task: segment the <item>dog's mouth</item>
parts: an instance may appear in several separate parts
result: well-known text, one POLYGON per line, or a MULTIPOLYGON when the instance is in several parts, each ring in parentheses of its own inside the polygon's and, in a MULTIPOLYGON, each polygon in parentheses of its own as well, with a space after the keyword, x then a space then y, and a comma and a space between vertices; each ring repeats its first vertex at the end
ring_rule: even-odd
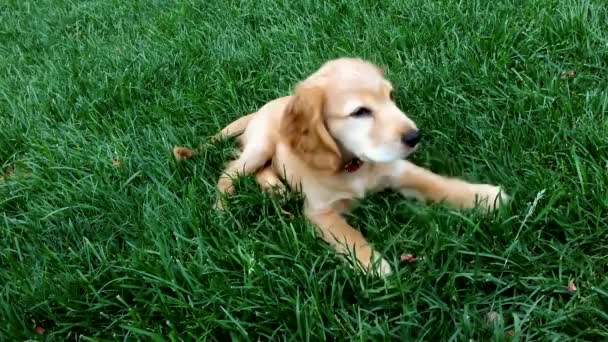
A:
POLYGON ((342 142, 336 141, 342 156, 343 163, 346 164, 354 160, 357 160, 366 163, 388 163, 407 159, 412 154, 418 150, 419 144, 413 147, 408 146, 400 142, 396 142, 392 144, 384 144, 373 147, 369 147, 361 151, 353 151, 349 149, 342 142))
POLYGON ((357 154, 351 154, 355 157, 365 162, 369 162, 388 163, 400 160, 405 160, 412 154, 417 151, 419 144, 414 147, 409 147, 405 146, 396 150, 392 149, 386 149, 391 153, 376 153, 376 155, 371 155, 364 153, 359 155, 357 154))

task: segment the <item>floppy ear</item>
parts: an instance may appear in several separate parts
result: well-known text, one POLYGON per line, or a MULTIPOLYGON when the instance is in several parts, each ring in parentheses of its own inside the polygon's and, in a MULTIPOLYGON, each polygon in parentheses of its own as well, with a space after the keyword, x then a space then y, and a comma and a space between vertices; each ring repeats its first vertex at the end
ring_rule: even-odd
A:
POLYGON ((324 171, 335 172, 340 169, 342 160, 341 154, 335 141, 327 129, 325 122, 323 113, 325 100, 324 91, 319 87, 298 87, 291 101, 288 105, 281 124, 281 135, 284 137, 291 148, 299 157, 304 162, 311 167, 324 171))

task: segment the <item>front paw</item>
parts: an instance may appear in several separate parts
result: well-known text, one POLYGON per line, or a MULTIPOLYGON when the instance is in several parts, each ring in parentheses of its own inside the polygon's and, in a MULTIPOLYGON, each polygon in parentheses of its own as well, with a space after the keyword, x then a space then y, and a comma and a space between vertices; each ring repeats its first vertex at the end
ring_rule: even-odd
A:
POLYGON ((464 208, 473 208, 477 207, 492 211, 498 209, 502 205, 506 204, 511 199, 501 187, 487 184, 473 184, 469 190, 468 200, 464 204, 464 208))
POLYGON ((369 272, 376 276, 378 276, 381 278, 385 278, 391 275, 393 272, 391 267, 387 260, 381 257, 378 257, 372 264, 370 269, 367 271, 369 272))
POLYGON ((364 272, 369 275, 376 276, 381 278, 385 278, 389 276, 393 273, 392 269, 388 261, 381 256, 381 254, 375 251, 371 250, 370 253, 361 253, 361 255, 357 255, 357 262, 359 266, 360 270, 364 272))

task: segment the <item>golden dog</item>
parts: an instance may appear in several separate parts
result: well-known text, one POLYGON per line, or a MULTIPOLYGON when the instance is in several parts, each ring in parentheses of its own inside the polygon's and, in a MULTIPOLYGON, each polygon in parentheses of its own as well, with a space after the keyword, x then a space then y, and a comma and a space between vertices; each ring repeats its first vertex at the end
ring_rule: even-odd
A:
POLYGON ((238 136, 243 149, 238 158, 228 164, 218 183, 219 198, 216 204, 217 209, 224 208, 224 196, 233 192, 233 178, 239 175, 255 174, 258 184, 266 191, 273 189, 285 190, 282 179, 294 190, 302 192, 305 198, 304 211, 307 218, 316 228, 321 238, 336 248, 337 252, 355 260, 366 271, 385 276, 392 272, 389 263, 373 249, 360 232, 349 225, 342 215, 354 201, 369 192, 393 189, 408 197, 446 203, 461 208, 472 208, 478 206, 492 210, 509 198, 498 186, 470 183, 460 179, 443 177, 403 159, 415 150, 420 139, 420 133, 415 123, 398 108, 392 98, 392 84, 384 78, 382 69, 369 62, 354 58, 341 58, 327 62, 314 73, 296 86, 294 94, 271 101, 254 113, 241 117, 224 128, 216 137, 238 136))

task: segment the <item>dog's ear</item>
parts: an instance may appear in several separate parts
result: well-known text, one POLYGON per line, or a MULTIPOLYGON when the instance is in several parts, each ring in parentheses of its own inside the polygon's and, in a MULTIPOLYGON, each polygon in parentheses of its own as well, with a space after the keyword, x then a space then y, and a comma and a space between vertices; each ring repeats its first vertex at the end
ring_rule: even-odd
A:
POLYGON ((330 134, 325 123, 324 112, 325 95, 322 87, 309 87, 301 86, 296 88, 294 95, 287 107, 281 125, 281 134, 286 140, 293 151, 298 155, 301 160, 311 167, 322 171, 331 172, 336 172, 341 168, 342 159, 340 151, 334 139, 330 134))

